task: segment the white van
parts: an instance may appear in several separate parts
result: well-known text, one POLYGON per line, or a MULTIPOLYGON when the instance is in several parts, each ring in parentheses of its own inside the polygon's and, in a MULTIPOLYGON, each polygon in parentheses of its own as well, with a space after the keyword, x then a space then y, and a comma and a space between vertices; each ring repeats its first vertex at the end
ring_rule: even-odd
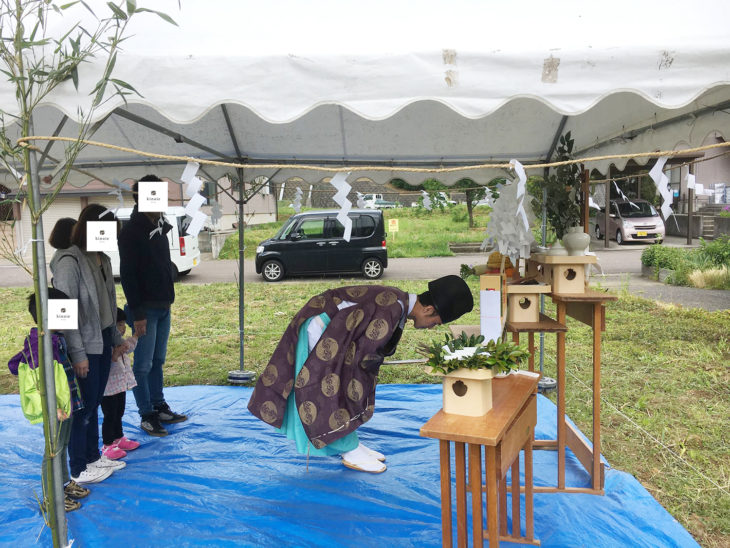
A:
MULTIPOLYGON (((200 263, 200 253, 198 243, 198 237, 186 234, 185 230, 189 223, 183 207, 168 207, 165 217, 172 228, 167 234, 169 245, 171 260, 173 264, 173 279, 187 274, 200 263)), ((107 252, 111 260, 113 275, 117 278, 120 274, 120 266, 119 251, 107 252)), ((123 226, 129 221, 133 208, 120 208, 117 212, 117 217, 123 226)))

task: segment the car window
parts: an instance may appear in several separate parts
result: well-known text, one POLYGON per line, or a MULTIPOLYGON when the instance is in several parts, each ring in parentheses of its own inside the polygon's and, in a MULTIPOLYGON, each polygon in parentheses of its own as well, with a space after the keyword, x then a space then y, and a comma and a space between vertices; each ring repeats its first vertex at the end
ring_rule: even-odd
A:
POLYGON ((189 225, 193 218, 186 216, 177 216, 175 218, 177 222, 178 234, 181 236, 187 236, 187 229, 189 225))
POLYGON ((353 220, 353 224, 352 237, 368 237, 372 235, 375 229, 375 222, 373 218, 369 215, 360 215, 353 220))
POLYGON ((296 219, 292 218, 286 221, 275 235, 273 239, 278 239, 283 240, 287 238, 296 223, 296 219))
POLYGON ((325 218, 315 218, 313 219, 304 219, 299 225, 297 229, 303 238, 311 239, 324 238, 324 230, 325 218))
MULTIPOLYGON (((368 215, 351 215, 352 225, 351 238, 369 237, 373 234, 376 225, 374 219, 368 215)), ((328 237, 337 238, 342 238, 344 235, 344 226, 336 219, 331 219, 330 231, 328 237)))
POLYGON ((639 201, 634 202, 627 202, 619 203, 618 207, 622 217, 626 218, 651 217, 657 214, 652 205, 647 202, 639 201))

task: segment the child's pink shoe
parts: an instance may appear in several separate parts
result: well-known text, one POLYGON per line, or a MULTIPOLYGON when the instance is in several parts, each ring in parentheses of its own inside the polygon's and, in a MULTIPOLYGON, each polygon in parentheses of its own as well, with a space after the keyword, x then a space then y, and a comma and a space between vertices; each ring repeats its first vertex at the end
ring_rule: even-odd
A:
POLYGON ((125 457, 127 453, 115 445, 104 445, 102 449, 102 455, 106 456, 109 460, 116 460, 125 457))
POLYGON ((136 449, 140 446, 139 442, 129 439, 124 436, 114 441, 113 445, 124 451, 130 451, 136 449))

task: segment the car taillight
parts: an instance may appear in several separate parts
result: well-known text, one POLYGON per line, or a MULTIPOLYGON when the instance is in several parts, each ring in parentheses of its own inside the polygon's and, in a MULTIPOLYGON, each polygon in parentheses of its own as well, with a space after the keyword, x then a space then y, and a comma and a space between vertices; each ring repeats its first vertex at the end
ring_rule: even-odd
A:
POLYGON ((387 240, 383 239, 381 244, 383 249, 386 249, 386 241, 387 240))
POLYGON ((181 256, 185 256, 186 254, 185 241, 184 237, 180 237, 179 239, 180 249, 180 254, 181 256))

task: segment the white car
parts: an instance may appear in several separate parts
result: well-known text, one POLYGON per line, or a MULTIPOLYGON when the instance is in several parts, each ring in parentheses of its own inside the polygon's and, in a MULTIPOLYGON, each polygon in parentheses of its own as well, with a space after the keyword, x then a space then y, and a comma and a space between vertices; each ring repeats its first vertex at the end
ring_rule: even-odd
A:
MULTIPOLYGON (((200 263, 200 254, 197 236, 191 236, 184 232, 190 220, 186 221, 186 215, 183 207, 169 207, 165 215, 167 222, 171 224, 172 228, 167 234, 170 248, 170 254, 173 265, 173 279, 187 274, 200 263)), ((120 264, 119 251, 105 252, 111 258, 112 272, 115 277, 120 276, 120 264)), ((133 208, 122 208, 117 211, 117 217, 123 226, 129 221, 133 208)))

